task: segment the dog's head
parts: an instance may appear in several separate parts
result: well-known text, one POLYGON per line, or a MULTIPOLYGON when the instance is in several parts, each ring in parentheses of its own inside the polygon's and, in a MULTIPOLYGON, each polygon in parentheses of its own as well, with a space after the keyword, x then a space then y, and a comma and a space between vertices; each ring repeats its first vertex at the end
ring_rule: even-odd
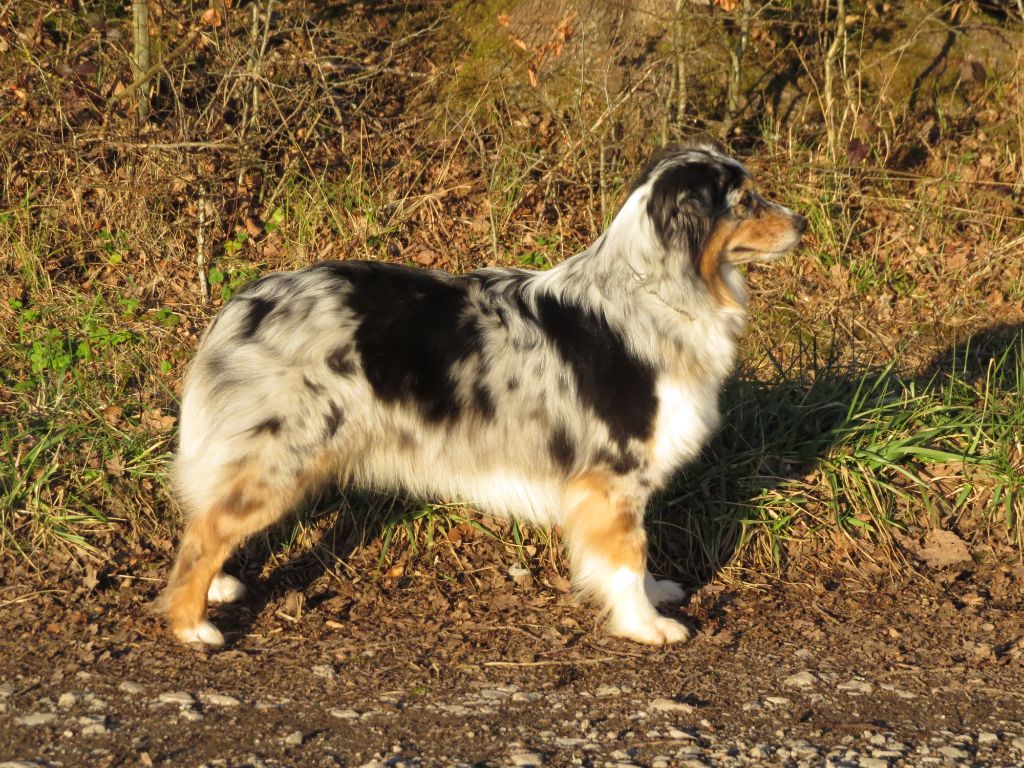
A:
POLYGON ((679 257, 682 269, 690 268, 703 279, 713 294, 725 303, 732 303, 721 276, 722 266, 759 261, 771 261, 782 257, 797 245, 807 225, 806 218, 789 209, 765 199, 754 190, 750 175, 741 164, 710 144, 668 147, 655 154, 634 185, 632 193, 646 218, 655 246, 663 250, 669 265, 679 257))

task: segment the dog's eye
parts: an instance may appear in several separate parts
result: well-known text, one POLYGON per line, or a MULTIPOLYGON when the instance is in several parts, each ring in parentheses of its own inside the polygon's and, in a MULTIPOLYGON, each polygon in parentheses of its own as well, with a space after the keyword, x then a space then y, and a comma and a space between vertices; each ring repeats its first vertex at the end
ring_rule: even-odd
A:
POLYGON ((741 195, 736 205, 741 208, 750 208, 752 201, 752 194, 750 190, 744 190, 741 195))

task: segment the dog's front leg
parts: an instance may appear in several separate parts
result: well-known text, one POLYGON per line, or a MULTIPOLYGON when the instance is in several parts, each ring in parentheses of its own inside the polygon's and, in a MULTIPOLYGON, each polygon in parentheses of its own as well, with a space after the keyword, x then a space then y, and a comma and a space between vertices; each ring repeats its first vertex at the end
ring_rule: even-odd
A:
POLYGON ((629 483, 622 478, 595 473, 572 480, 567 490, 564 526, 575 585, 585 594, 599 600, 608 615, 608 626, 611 633, 643 643, 657 645, 688 640, 692 633, 686 626, 657 612, 655 603, 677 598, 681 592, 672 582, 656 582, 647 570, 647 540, 643 525, 644 499, 628 492, 629 483))

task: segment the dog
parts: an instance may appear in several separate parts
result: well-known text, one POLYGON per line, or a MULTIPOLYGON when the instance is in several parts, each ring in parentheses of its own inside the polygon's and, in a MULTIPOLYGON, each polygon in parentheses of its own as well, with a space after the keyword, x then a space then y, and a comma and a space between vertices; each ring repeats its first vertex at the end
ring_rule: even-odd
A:
POLYGON ((804 217, 757 194, 744 167, 715 146, 700 143, 663 149, 643 169, 609 228, 587 249, 546 272, 494 267, 456 276, 444 272, 366 261, 329 262, 261 278, 239 293, 213 320, 186 375, 173 484, 188 521, 161 603, 172 630, 180 641, 220 646, 225 638, 207 618, 208 603, 231 602, 245 594, 242 583, 221 569, 239 543, 278 520, 315 488, 328 481, 462 502, 491 513, 562 528, 575 588, 604 608, 610 633, 651 645, 686 641, 691 631, 682 623, 658 613, 656 606, 685 597, 678 583, 655 579, 648 569, 644 513, 648 501, 683 463, 695 457, 719 422, 718 393, 735 363, 737 338, 745 326, 747 300, 739 264, 776 260, 795 248, 808 224, 804 217))

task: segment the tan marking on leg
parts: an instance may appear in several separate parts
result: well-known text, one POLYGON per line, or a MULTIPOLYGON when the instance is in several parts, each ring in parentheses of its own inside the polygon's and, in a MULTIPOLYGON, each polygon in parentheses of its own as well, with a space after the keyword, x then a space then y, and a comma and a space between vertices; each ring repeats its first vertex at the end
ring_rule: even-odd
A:
POLYGON ((612 476, 595 473, 576 478, 567 485, 564 525, 575 582, 583 591, 600 600, 608 617, 607 627, 610 632, 639 642, 655 645, 686 640, 690 634, 688 629, 674 620, 659 615, 647 591, 647 538, 643 528, 642 507, 628 494, 616 489, 612 476))
POLYGON ((612 567, 626 567, 632 570, 642 571, 646 564, 646 534, 636 513, 621 497, 617 498, 606 477, 598 474, 588 474, 569 482, 567 494, 570 506, 567 510, 564 526, 569 539, 570 553, 575 550, 603 558, 612 567))
POLYGON ((260 468, 251 465, 234 470, 218 500, 209 509, 200 511, 190 519, 182 538, 177 558, 159 604, 177 637, 185 636, 205 621, 207 610, 207 596, 212 581, 236 547, 245 539, 272 524, 296 505, 309 486, 323 475, 323 461, 313 463, 311 470, 301 475, 289 485, 271 486, 260 468))

